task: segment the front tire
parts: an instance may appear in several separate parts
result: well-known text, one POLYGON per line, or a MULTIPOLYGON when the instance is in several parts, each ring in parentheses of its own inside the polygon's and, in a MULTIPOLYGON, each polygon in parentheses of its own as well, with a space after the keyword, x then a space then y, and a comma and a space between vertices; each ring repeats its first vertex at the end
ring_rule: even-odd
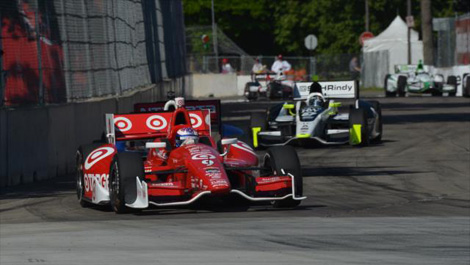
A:
POLYGON ((378 115, 378 119, 377 121, 378 125, 377 132, 381 133, 376 137, 377 138, 371 139, 371 142, 376 144, 381 142, 382 141, 383 129, 383 124, 381 107, 380 103, 377 101, 370 101, 375 111, 378 115))
POLYGON ((387 74, 384 81, 384 85, 385 97, 394 97, 396 96, 396 92, 390 92, 387 90, 388 86, 388 80, 391 75, 389 74, 387 74))
POLYGON ((449 92, 449 96, 456 96, 457 88, 457 77, 455 76, 448 76, 447 83, 449 85, 455 86, 453 87, 455 88, 454 92, 449 92))
POLYGON ((79 204, 83 207, 88 207, 92 205, 91 202, 84 197, 85 191, 85 186, 83 170, 83 165, 85 160, 89 154, 102 145, 101 143, 95 143, 93 144, 85 145, 78 148, 76 155, 76 187, 77 197, 79 204))
POLYGON ((145 177, 144 173, 143 162, 140 154, 132 153, 117 153, 115 156, 111 165, 110 173, 109 190, 111 207, 115 213, 120 214, 130 212, 130 208, 125 205, 127 203, 133 203, 137 197, 136 176, 141 180, 145 177))
POLYGON ((360 109, 350 108, 349 121, 350 134, 355 134, 350 136, 350 140, 349 141, 350 145, 361 146, 368 146, 370 141, 369 137, 369 133, 367 119, 367 113, 365 109, 360 109), (360 129, 361 130, 357 131, 357 126, 360 125, 360 129))
MULTIPOLYGON (((303 182, 300 162, 296 150, 291 146, 281 146, 279 147, 273 147, 268 149, 265 158, 264 163, 264 167, 271 170, 270 174, 277 175, 283 175, 282 170, 287 174, 288 172, 294 176, 294 184, 295 196, 299 197, 303 196, 303 182)), ((295 200, 291 198, 289 198, 282 200, 273 202, 273 207, 278 208, 290 208, 298 206, 302 202, 299 200, 295 200)))
POLYGON ((400 97, 404 97, 406 93, 407 77, 403 76, 399 76, 397 81, 397 85, 398 95, 400 97))

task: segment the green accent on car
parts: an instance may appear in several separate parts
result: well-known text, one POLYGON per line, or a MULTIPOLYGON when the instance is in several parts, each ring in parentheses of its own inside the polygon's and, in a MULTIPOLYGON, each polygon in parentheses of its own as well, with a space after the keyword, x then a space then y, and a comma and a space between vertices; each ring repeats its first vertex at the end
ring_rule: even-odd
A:
POLYGON ((350 128, 350 135, 349 133, 350 138, 349 142, 353 145, 356 145, 361 143, 362 142, 361 131, 362 125, 360 124, 353 124, 352 128, 350 128))
POLYGON ((258 146, 258 134, 261 130, 261 127, 254 127, 252 128, 253 140, 253 145, 256 149, 258 146))
POLYGON ((338 113, 338 109, 336 109, 342 105, 341 102, 330 102, 329 105, 330 110, 328 111, 328 115, 336 115, 338 113))
POLYGON ((297 134, 297 136, 295 137, 303 139, 304 138, 310 138, 311 134, 297 134))
POLYGON ((292 111, 295 109, 295 105, 293 104, 285 104, 284 103, 283 108, 288 110, 288 111, 291 116, 295 116, 295 112, 292 111))

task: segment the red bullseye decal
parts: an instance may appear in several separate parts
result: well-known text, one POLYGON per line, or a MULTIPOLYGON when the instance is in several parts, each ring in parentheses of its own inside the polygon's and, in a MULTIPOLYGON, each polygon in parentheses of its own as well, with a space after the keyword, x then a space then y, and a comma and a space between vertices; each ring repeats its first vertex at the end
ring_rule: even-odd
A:
POLYGON ((201 126, 202 125, 202 121, 201 116, 200 118, 197 114, 193 113, 191 113, 189 114, 191 121, 191 125, 192 123, 193 128, 197 128, 201 126))
POLYGON ((85 161, 84 167, 87 171, 89 169, 95 164, 99 161, 113 154, 114 153, 114 149, 110 147, 104 147, 97 149, 88 155, 88 156, 85 161))
POLYGON ((167 122, 165 118, 159 115, 153 115, 148 118, 147 117, 146 123, 147 127, 153 130, 160 130, 164 129, 167 125, 167 122))
POLYGON ((114 119, 114 123, 116 128, 120 130, 122 132, 129 131, 132 127, 132 123, 128 118, 122 117, 118 117, 114 119))

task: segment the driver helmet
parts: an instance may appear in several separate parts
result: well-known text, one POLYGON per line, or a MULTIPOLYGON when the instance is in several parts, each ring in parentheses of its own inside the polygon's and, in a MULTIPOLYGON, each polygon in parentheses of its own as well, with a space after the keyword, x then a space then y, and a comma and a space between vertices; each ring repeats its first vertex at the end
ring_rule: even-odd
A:
POLYGON ((324 101, 321 97, 317 96, 315 96, 310 99, 309 105, 313 106, 316 110, 317 109, 323 108, 324 101))
POLYGON ((188 144, 194 144, 198 142, 198 133, 193 128, 189 127, 186 127, 179 129, 176 134, 175 141, 175 146, 178 147, 188 144))

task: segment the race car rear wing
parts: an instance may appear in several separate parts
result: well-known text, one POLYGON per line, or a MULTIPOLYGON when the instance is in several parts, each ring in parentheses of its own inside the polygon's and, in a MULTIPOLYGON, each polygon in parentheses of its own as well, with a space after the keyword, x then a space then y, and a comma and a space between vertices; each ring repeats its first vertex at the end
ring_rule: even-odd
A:
MULTIPOLYGON (((322 95, 326 98, 331 99, 358 99, 359 97, 358 81, 350 80, 352 81, 325 81, 317 82, 321 85, 321 90, 322 95)), ((312 82, 296 82, 294 89, 294 99, 299 100, 306 99, 308 95, 312 92, 320 92, 320 91, 311 91, 312 82)))
MULTIPOLYGON (((123 114, 106 114, 106 136, 109 143, 115 144, 116 141, 121 141, 151 138, 165 137, 169 134, 169 129, 172 123, 173 112, 159 112, 155 113, 123 114)), ((192 127, 201 135, 210 136, 211 130, 211 125, 210 112, 207 110, 195 110, 189 112, 192 127)))
MULTIPOLYGON (((395 73, 411 73, 416 72, 418 65, 395 65, 394 67, 395 73)), ((423 71, 425 72, 429 72, 430 68, 430 66, 428 65, 423 65, 423 71)))
MULTIPOLYGON (((185 100, 185 108, 191 111, 196 110, 209 110, 210 112, 211 126, 218 126, 219 131, 221 131, 220 125, 222 125, 221 118, 221 105, 220 100, 185 100)), ((158 101, 160 102, 144 103, 138 103, 134 104, 134 113, 140 113, 163 112, 164 106, 167 101, 158 101)))

